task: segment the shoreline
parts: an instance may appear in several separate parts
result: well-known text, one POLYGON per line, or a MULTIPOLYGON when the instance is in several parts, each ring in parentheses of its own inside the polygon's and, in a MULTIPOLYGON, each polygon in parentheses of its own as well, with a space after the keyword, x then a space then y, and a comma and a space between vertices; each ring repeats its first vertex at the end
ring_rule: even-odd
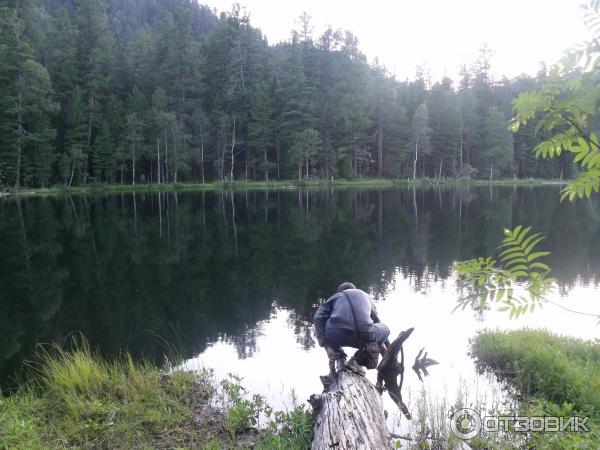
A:
MULTIPOLYGON (((83 340, 68 351, 56 346, 45 347, 36 359, 36 377, 22 385, 9 395, 0 392, 0 436, 7 448, 75 447, 98 448, 130 447, 151 448, 199 448, 208 450, 242 448, 264 450, 276 448, 308 449, 313 437, 314 417, 311 409, 296 403, 288 410, 275 412, 261 396, 253 395, 242 387, 242 377, 230 374, 224 380, 217 380, 210 368, 195 372, 173 369, 173 363, 160 367, 145 361, 135 362, 127 352, 115 360, 105 360, 83 340)), ((521 329, 510 331, 485 330, 472 337, 469 352, 481 374, 486 372, 516 389, 517 410, 510 410, 510 416, 541 417, 588 417, 589 432, 534 433, 519 436, 505 430, 498 434, 485 432, 473 437, 469 444, 507 448, 518 448, 515 443, 528 443, 540 448, 597 448, 600 441, 598 407, 600 396, 597 392, 599 343, 556 335, 543 330, 521 329), (564 380, 571 380, 566 387, 564 380)), ((445 424, 438 424, 436 439, 453 447, 457 440, 445 424)), ((431 437, 416 430, 401 438, 413 442, 430 442, 431 437)), ((437 414, 437 409, 430 405, 425 413, 414 418, 420 424, 426 424, 427 414, 437 414)), ((488 414, 507 414, 503 409, 488 414)))
POLYGON ((432 187, 511 186, 537 187, 542 186, 560 186, 568 184, 569 180, 537 179, 509 179, 487 180, 425 179, 410 180, 390 179, 366 179, 342 179, 334 180, 312 179, 300 181, 296 180, 262 181, 244 181, 222 182, 215 181, 207 183, 176 183, 154 184, 147 183, 133 185, 111 184, 99 184, 71 187, 58 186, 47 188, 21 188, 17 190, 0 191, 0 198, 35 196, 46 196, 79 195, 130 192, 162 192, 185 191, 259 190, 294 190, 300 188, 371 188, 420 187, 432 187))

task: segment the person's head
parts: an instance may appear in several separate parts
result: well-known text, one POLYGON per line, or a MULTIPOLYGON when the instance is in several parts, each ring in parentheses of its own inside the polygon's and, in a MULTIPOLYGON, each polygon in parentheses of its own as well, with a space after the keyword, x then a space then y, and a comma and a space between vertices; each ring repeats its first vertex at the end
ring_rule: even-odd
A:
POLYGON ((351 289, 356 289, 356 287, 353 283, 349 282, 344 282, 338 287, 337 292, 340 292, 344 290, 351 289))

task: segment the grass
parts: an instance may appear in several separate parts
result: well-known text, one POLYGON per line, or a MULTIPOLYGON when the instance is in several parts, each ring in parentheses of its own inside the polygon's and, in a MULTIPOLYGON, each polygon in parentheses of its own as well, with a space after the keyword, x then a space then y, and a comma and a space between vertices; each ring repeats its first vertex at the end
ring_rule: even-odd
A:
POLYGON ((557 336, 546 331, 525 329, 517 331, 482 331, 471 342, 470 352, 479 371, 492 373, 500 380, 515 388, 518 393, 520 410, 515 413, 529 416, 590 417, 586 425, 591 431, 586 433, 528 433, 528 445, 532 448, 600 448, 600 342, 584 341, 568 337, 557 336))
MULTIPOLYGON (((501 394, 499 385, 492 383, 491 390, 480 391, 476 386, 467 380, 463 379, 453 401, 447 393, 440 396, 431 394, 425 384, 420 386, 419 391, 415 393, 408 389, 407 396, 413 416, 411 421, 406 423, 404 427, 404 433, 393 443, 396 447, 413 450, 441 450, 462 448, 463 441, 451 429, 451 416, 457 411, 467 408, 493 416, 505 415, 506 411, 511 409, 515 402, 507 396, 501 394)), ((474 437, 468 441, 469 448, 474 450, 495 449, 522 449, 523 439, 513 433, 491 433, 482 431, 480 435, 474 437)), ((401 417, 397 425, 401 425, 403 419, 401 417)))
POLYGON ((135 185, 127 184, 103 184, 99 183, 73 187, 59 186, 40 188, 25 187, 18 190, 10 189, 0 193, 5 194, 25 196, 38 195, 51 196, 69 194, 83 194, 133 192, 172 191, 217 191, 225 189, 244 190, 287 189, 294 189, 298 187, 343 187, 382 188, 398 186, 464 186, 468 185, 479 186, 534 186, 548 184, 565 184, 566 181, 558 180, 526 179, 502 179, 490 181, 473 179, 469 180, 448 178, 438 179, 431 178, 407 179, 384 179, 366 178, 344 179, 339 178, 332 181, 323 179, 293 180, 275 180, 267 182, 256 180, 225 182, 214 181, 206 183, 171 183, 161 184, 139 183, 135 185))
POLYGON ((471 340, 470 351, 479 372, 483 375, 496 377, 504 388, 505 396, 491 395, 498 400, 491 404, 469 392, 469 384, 462 385, 454 402, 430 398, 424 388, 416 397, 413 409, 413 420, 409 423, 406 436, 396 442, 397 446, 409 449, 436 449, 459 448, 461 441, 450 429, 448 417, 465 406, 476 411, 483 417, 512 418, 516 416, 537 417, 551 416, 568 418, 573 417, 590 417, 585 424, 590 432, 515 432, 514 428, 497 432, 483 430, 476 436, 467 441, 470 449, 600 449, 600 341, 586 341, 554 335, 546 331, 525 329, 517 331, 483 331, 471 340))
POLYGON ((54 347, 41 351, 32 366, 36 373, 32 380, 23 384, 13 395, 0 397, 0 449, 60 448, 120 449, 139 448, 195 448, 212 449, 245 448, 271 449, 280 448, 302 449, 310 445, 313 427, 312 416, 302 407, 296 405, 291 411, 274 412, 260 396, 249 399, 238 378, 233 376, 221 383, 216 383, 210 371, 206 370, 199 374, 185 371, 161 369, 148 363, 135 363, 127 353, 116 361, 105 361, 84 343, 80 343, 73 351, 67 351, 54 347), (265 423, 259 428, 258 417, 264 417, 265 423))

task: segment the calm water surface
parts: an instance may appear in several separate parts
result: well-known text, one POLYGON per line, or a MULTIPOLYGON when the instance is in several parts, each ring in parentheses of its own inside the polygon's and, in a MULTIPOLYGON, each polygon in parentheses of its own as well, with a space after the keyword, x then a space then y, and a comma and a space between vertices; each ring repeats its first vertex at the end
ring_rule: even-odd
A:
MULTIPOLYGON (((72 332, 80 332, 107 357, 126 349, 136 356, 160 361, 171 343, 191 368, 213 367, 219 377, 231 372, 241 374, 249 390, 264 394, 277 406, 288 404, 292 388, 301 402, 320 388, 318 376, 328 371, 324 351, 317 347, 311 321, 319 300, 328 297, 340 282, 350 280, 374 296, 383 319, 395 334, 411 326, 416 329, 405 346, 409 362, 423 345, 438 362, 424 384, 430 396, 451 399, 468 384, 472 395, 490 395, 485 381, 477 377, 467 353, 468 340, 481 328, 544 327, 558 333, 587 338, 600 336, 595 320, 548 305, 543 311, 511 322, 505 313, 464 311, 451 314, 458 295, 450 266, 456 260, 492 255, 504 228, 528 223, 547 237, 544 247, 553 253, 547 259, 559 286, 552 299, 574 310, 600 312, 600 203, 597 199, 560 204, 558 187, 538 188, 493 188, 354 190, 316 190, 118 194, 114 195, 11 199, 0 201, 0 387, 11 387, 23 361, 31 357, 37 343, 64 343, 72 332)), ((411 371, 406 380, 410 406, 414 407, 421 385, 411 371)))

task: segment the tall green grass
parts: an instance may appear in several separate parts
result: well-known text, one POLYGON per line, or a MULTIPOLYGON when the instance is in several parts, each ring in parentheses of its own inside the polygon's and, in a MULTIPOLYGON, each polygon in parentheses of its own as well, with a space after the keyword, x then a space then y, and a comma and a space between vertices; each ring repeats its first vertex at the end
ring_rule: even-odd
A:
POLYGON ((474 358, 479 371, 490 371, 503 380, 509 382, 517 388, 522 395, 539 396, 558 404, 566 402, 571 403, 576 410, 591 415, 600 415, 600 343, 559 336, 541 330, 522 330, 509 332, 487 331, 479 333, 471 343, 471 354, 474 358))
POLYGON ((194 439, 186 430, 186 423, 193 415, 194 408, 210 395, 211 389, 207 381, 190 373, 175 371, 166 375, 158 368, 146 363, 135 363, 127 353, 119 361, 109 362, 104 360, 90 350, 86 343, 81 343, 72 351, 68 352, 56 347, 43 350, 31 365, 37 374, 14 394, 0 399, 0 443, 5 448, 62 448, 67 447, 122 448, 133 446, 153 445, 165 439, 184 443, 194 439))
POLYGON ((586 341, 555 335, 547 331, 526 329, 517 331, 482 331, 471 341, 470 352, 480 372, 488 372, 517 389, 521 409, 515 413, 531 416, 590 417, 586 425, 591 431, 587 433, 530 433, 528 442, 534 448, 600 448, 600 341, 586 341))
MULTIPOLYGON (((85 342, 81 342, 70 352, 54 346, 42 350, 31 366, 36 375, 11 395, 0 397, 0 449, 70 448, 117 449, 142 448, 234 448, 253 446, 259 441, 263 448, 273 448, 270 443, 278 441, 287 442, 289 448, 302 448, 298 443, 312 440, 312 418, 304 409, 299 407, 274 421, 272 427, 258 431, 253 426, 252 419, 268 407, 263 400, 258 405, 247 401, 241 394, 226 405, 217 406, 219 386, 214 380, 209 370, 198 373, 157 367, 147 362, 134 362, 130 355, 126 354, 116 361, 107 361, 91 350, 85 342), (298 422, 310 425, 298 430, 298 422)), ((228 387, 241 393, 242 388, 237 384, 228 387)))

